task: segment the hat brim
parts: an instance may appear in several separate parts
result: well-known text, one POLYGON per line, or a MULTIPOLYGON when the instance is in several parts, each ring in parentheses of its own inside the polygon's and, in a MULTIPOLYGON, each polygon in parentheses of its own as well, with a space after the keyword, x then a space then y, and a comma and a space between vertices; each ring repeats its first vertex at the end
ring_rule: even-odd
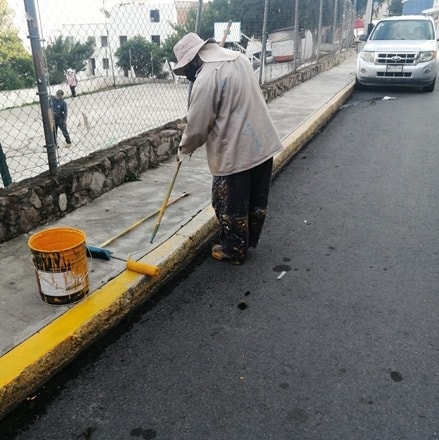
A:
POLYGON ((216 43, 216 40, 213 38, 209 38, 200 44, 196 46, 195 46, 184 55, 181 60, 176 63, 173 69, 173 72, 177 75, 185 76, 185 69, 188 64, 195 58, 199 51, 205 44, 210 43, 216 43))

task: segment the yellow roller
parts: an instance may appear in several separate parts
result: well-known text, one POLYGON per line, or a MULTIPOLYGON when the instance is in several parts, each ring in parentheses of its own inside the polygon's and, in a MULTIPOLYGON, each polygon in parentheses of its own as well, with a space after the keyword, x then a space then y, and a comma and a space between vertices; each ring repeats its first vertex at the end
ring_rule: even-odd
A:
POLYGON ((147 275, 152 276, 158 276, 160 272, 160 271, 159 267, 155 266, 145 263, 138 262, 128 258, 127 263, 127 269, 138 273, 147 275))
POLYGON ((147 275, 152 276, 157 276, 161 270, 156 266, 150 265, 146 263, 142 263, 131 259, 132 258, 125 259, 118 257, 112 255, 111 251, 95 246, 87 245, 87 254, 92 257, 107 260, 114 259, 126 262, 127 269, 138 273, 147 275))

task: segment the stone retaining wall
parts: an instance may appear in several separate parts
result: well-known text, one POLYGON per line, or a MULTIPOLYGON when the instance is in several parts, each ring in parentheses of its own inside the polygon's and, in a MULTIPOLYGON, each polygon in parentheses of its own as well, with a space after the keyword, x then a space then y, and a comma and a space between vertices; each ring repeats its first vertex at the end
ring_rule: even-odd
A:
MULTIPOLYGON (((93 153, 88 156, 71 162, 60 167, 58 175, 52 176, 48 171, 38 176, 18 182, 0 190, 0 243, 8 241, 49 222, 63 217, 68 213, 91 202, 105 193, 125 182, 135 179, 148 169, 157 167, 160 163, 176 153, 184 124, 184 120, 177 120, 162 127, 123 141, 108 149, 93 153)), ((316 64, 303 68, 295 74, 285 76, 262 87, 266 102, 279 97, 286 91, 341 62, 353 54, 350 50, 336 55, 325 57, 316 64)))

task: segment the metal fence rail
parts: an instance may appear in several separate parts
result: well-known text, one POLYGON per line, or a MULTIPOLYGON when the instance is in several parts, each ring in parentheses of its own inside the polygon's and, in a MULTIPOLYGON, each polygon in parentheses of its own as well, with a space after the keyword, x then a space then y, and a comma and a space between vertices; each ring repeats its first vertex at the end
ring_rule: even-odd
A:
MULTIPOLYGON (((3 186, 37 175, 48 170, 56 174, 56 167, 95 151, 107 148, 121 141, 185 116, 189 90, 187 81, 173 76, 171 70, 171 59, 158 58, 154 47, 163 47, 175 38, 176 26, 190 31, 191 17, 203 24, 203 14, 209 6, 199 1, 177 1, 169 0, 145 1, 104 0, 77 14, 74 23, 63 23, 57 15, 57 8, 49 8, 35 0, 23 0, 22 10, 17 9, 17 17, 22 17, 21 26, 27 28, 37 72, 37 87, 29 90, 0 91, 0 141, 2 148, 0 156, 0 167, 3 186), (68 109, 67 126, 73 145, 67 149, 61 132, 53 136, 53 119, 48 102, 58 89, 63 90, 68 109), (75 98, 66 80, 66 71, 76 67, 67 63, 76 43, 84 45, 89 41, 93 41, 93 50, 86 59, 82 70, 76 66, 78 82, 75 98), (121 46, 140 37, 147 45, 146 55, 139 56, 135 44, 122 54, 121 46), (71 48, 64 58, 49 56, 60 37, 71 48), (35 7, 35 22, 25 21, 32 13, 35 7), (32 44, 37 40, 41 47, 41 53, 32 44), (53 62, 58 63, 58 70, 54 73, 53 62), (55 172, 50 162, 51 156, 55 163, 55 172), (126 63, 121 67, 122 56, 126 63), (38 68, 43 69, 38 77, 38 68)), ((242 31, 237 42, 226 43, 226 47, 246 53, 261 84, 294 72, 302 66, 312 64, 327 54, 339 52, 352 46, 353 36, 354 7, 352 0, 289 0, 275 28, 265 21, 272 13, 269 0, 255 0, 264 10, 264 25, 250 37, 242 31)), ((209 28, 203 38, 214 36, 214 28, 209 28)), ((240 23, 241 29, 248 28, 245 23, 240 23)), ((225 22, 234 17, 225 17, 225 22)))

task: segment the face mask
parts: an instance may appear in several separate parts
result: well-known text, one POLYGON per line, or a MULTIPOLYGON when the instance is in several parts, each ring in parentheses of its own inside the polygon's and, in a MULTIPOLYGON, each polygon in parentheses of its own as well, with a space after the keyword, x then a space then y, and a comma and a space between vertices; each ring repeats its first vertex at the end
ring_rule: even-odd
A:
POLYGON ((196 79, 196 74, 199 69, 199 67, 198 66, 193 64, 194 63, 191 63, 186 67, 185 72, 186 77, 190 82, 194 82, 196 79))

